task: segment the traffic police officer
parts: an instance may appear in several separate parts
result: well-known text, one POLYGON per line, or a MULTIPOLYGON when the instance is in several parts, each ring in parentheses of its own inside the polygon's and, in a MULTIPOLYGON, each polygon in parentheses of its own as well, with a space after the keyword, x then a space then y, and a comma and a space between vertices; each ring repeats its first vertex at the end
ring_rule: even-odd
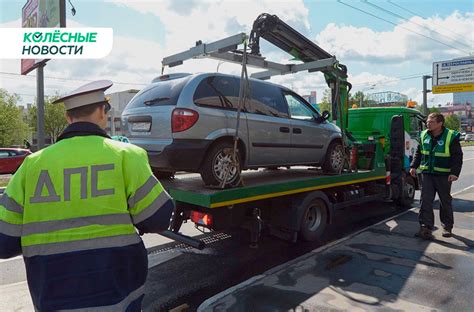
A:
POLYGON ((59 137, 57 143, 27 157, 8 185, 0 204, 0 258, 7 258, 23 254, 26 267, 29 288, 36 310, 45 311, 77 309, 91 311, 140 311, 147 271, 147 252, 137 231, 157 233, 168 228, 174 204, 160 183, 152 174, 145 151, 134 145, 111 140, 104 130, 110 105, 105 98, 104 91, 113 84, 109 81, 98 81, 82 86, 54 103, 64 102, 69 125, 59 137))
POLYGON ((461 171, 463 155, 459 140, 460 134, 457 132, 444 127, 444 116, 439 113, 431 113, 427 119, 427 129, 421 133, 421 141, 411 165, 410 174, 415 177, 417 167, 422 171, 422 186, 421 205, 419 216, 420 229, 418 236, 424 239, 431 239, 434 226, 433 202, 437 193, 440 200, 440 217, 443 227, 442 237, 451 237, 454 220, 453 216, 452 199, 450 194, 452 182, 457 180, 461 171))

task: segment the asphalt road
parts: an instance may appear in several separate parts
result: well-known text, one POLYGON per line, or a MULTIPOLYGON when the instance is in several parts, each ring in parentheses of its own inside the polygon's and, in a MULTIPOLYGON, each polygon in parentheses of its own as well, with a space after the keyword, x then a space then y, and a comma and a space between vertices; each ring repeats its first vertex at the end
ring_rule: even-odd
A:
MULTIPOLYGON (((183 225, 182 232, 188 235, 201 237, 207 244, 208 248, 202 251, 198 251, 176 243, 158 235, 146 235, 144 239, 149 251, 149 272, 146 288, 147 295, 144 300, 143 307, 144 311, 157 311, 166 310, 180 306, 188 307, 188 311, 193 311, 206 299, 251 277, 302 255, 321 246, 314 243, 302 243, 292 244, 267 235, 263 236, 258 249, 249 248, 247 232, 225 233, 216 233, 201 235, 190 222, 183 225)), ((337 213, 335 224, 330 226, 323 244, 339 239, 400 212, 394 205, 380 202, 361 206, 353 206, 337 213)), ((6 301, 14 305, 22 300, 28 301, 28 294, 22 271, 23 261, 20 257, 11 261, 0 261, 0 286, 15 283, 14 297, 5 297, 6 301)), ((474 184, 474 147, 465 147, 464 152, 464 164, 462 173, 459 181, 453 183, 452 190, 453 194, 474 184)), ((17 310, 13 305, 10 311, 17 310)), ((27 301, 22 307, 28 307, 27 301)), ((18 310, 31 311, 27 308, 18 310)), ((3 291, 4 296, 9 294, 3 291)))
MULTIPOLYGON (((263 237, 258 249, 248 248, 248 235, 245 231, 229 234, 218 233, 201 237, 208 243, 208 247, 203 251, 198 251, 172 243, 149 249, 150 268, 146 287, 147 295, 144 300, 144 311, 158 311, 170 309, 177 307, 188 307, 188 311, 193 311, 206 299, 217 293, 271 268, 298 257, 321 246, 315 243, 302 243, 292 244, 267 235, 263 237)), ((361 206, 352 206, 338 213, 335 224, 331 225, 329 229, 323 244, 339 239, 400 212, 397 207, 391 204, 379 202, 361 206)), ((474 147, 465 147, 464 152, 464 166, 459 180, 452 185, 452 194, 474 185, 474 147)))

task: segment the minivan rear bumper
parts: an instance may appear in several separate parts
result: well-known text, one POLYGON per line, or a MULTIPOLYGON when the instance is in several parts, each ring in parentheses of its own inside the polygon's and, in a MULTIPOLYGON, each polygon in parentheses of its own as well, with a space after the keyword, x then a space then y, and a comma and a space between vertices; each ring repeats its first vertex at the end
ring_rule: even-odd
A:
POLYGON ((174 139, 172 143, 166 146, 163 151, 159 152, 148 151, 148 154, 150 165, 158 169, 163 169, 175 171, 183 171, 198 172, 207 149, 212 142, 211 140, 188 139, 174 139))

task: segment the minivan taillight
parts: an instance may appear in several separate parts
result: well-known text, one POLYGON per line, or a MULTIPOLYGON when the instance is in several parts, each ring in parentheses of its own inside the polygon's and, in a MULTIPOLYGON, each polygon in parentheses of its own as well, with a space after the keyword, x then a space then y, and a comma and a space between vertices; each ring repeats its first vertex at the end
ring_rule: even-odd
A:
POLYGON ((173 133, 177 132, 181 132, 187 130, 193 126, 197 121, 199 117, 199 115, 196 111, 188 109, 183 109, 179 108, 181 109, 174 109, 172 113, 172 131, 173 133))

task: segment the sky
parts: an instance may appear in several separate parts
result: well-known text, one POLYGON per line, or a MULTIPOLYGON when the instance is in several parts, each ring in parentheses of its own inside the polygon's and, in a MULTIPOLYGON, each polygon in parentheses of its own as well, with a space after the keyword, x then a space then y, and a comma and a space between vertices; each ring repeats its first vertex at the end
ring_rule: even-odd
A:
MULTIPOLYGON (((433 62, 447 60, 474 55, 474 0, 290 0, 220 0, 168 0, 158 1, 108 0, 99 1, 81 0, 70 0, 77 11, 74 17, 71 13, 71 4, 66 0, 66 27, 111 27, 114 31, 114 45, 111 53, 103 59, 89 60, 50 60, 44 68, 45 84, 45 95, 64 94, 90 81, 108 79, 115 83, 110 92, 143 88, 162 72, 161 58, 192 48, 198 39, 205 43, 214 41, 242 32, 249 34, 253 22, 261 12, 274 14, 336 57, 338 61, 348 67, 349 79, 353 86, 352 94, 358 91, 369 93, 388 91, 399 92, 418 102, 422 102, 422 75, 431 75, 433 62)), ((35 70, 24 77, 20 75, 20 60, 0 60, 0 87, 21 97, 21 105, 34 102, 36 91, 35 70)), ((322 73, 303 73, 273 77, 271 81, 284 85, 303 95, 317 90, 319 103, 326 86, 322 73)), ((164 73, 187 72, 221 72, 240 75, 240 66, 208 59, 188 60, 181 66, 164 69, 164 73)), ((21 10, 26 1, 0 0, 0 27, 21 27, 21 10)), ((283 63, 290 63, 292 57, 269 44, 262 44, 262 53, 268 60, 283 63)), ((452 101, 452 93, 438 95, 428 94, 428 106, 444 104, 452 101)), ((250 73, 258 70, 249 68, 250 73)))

